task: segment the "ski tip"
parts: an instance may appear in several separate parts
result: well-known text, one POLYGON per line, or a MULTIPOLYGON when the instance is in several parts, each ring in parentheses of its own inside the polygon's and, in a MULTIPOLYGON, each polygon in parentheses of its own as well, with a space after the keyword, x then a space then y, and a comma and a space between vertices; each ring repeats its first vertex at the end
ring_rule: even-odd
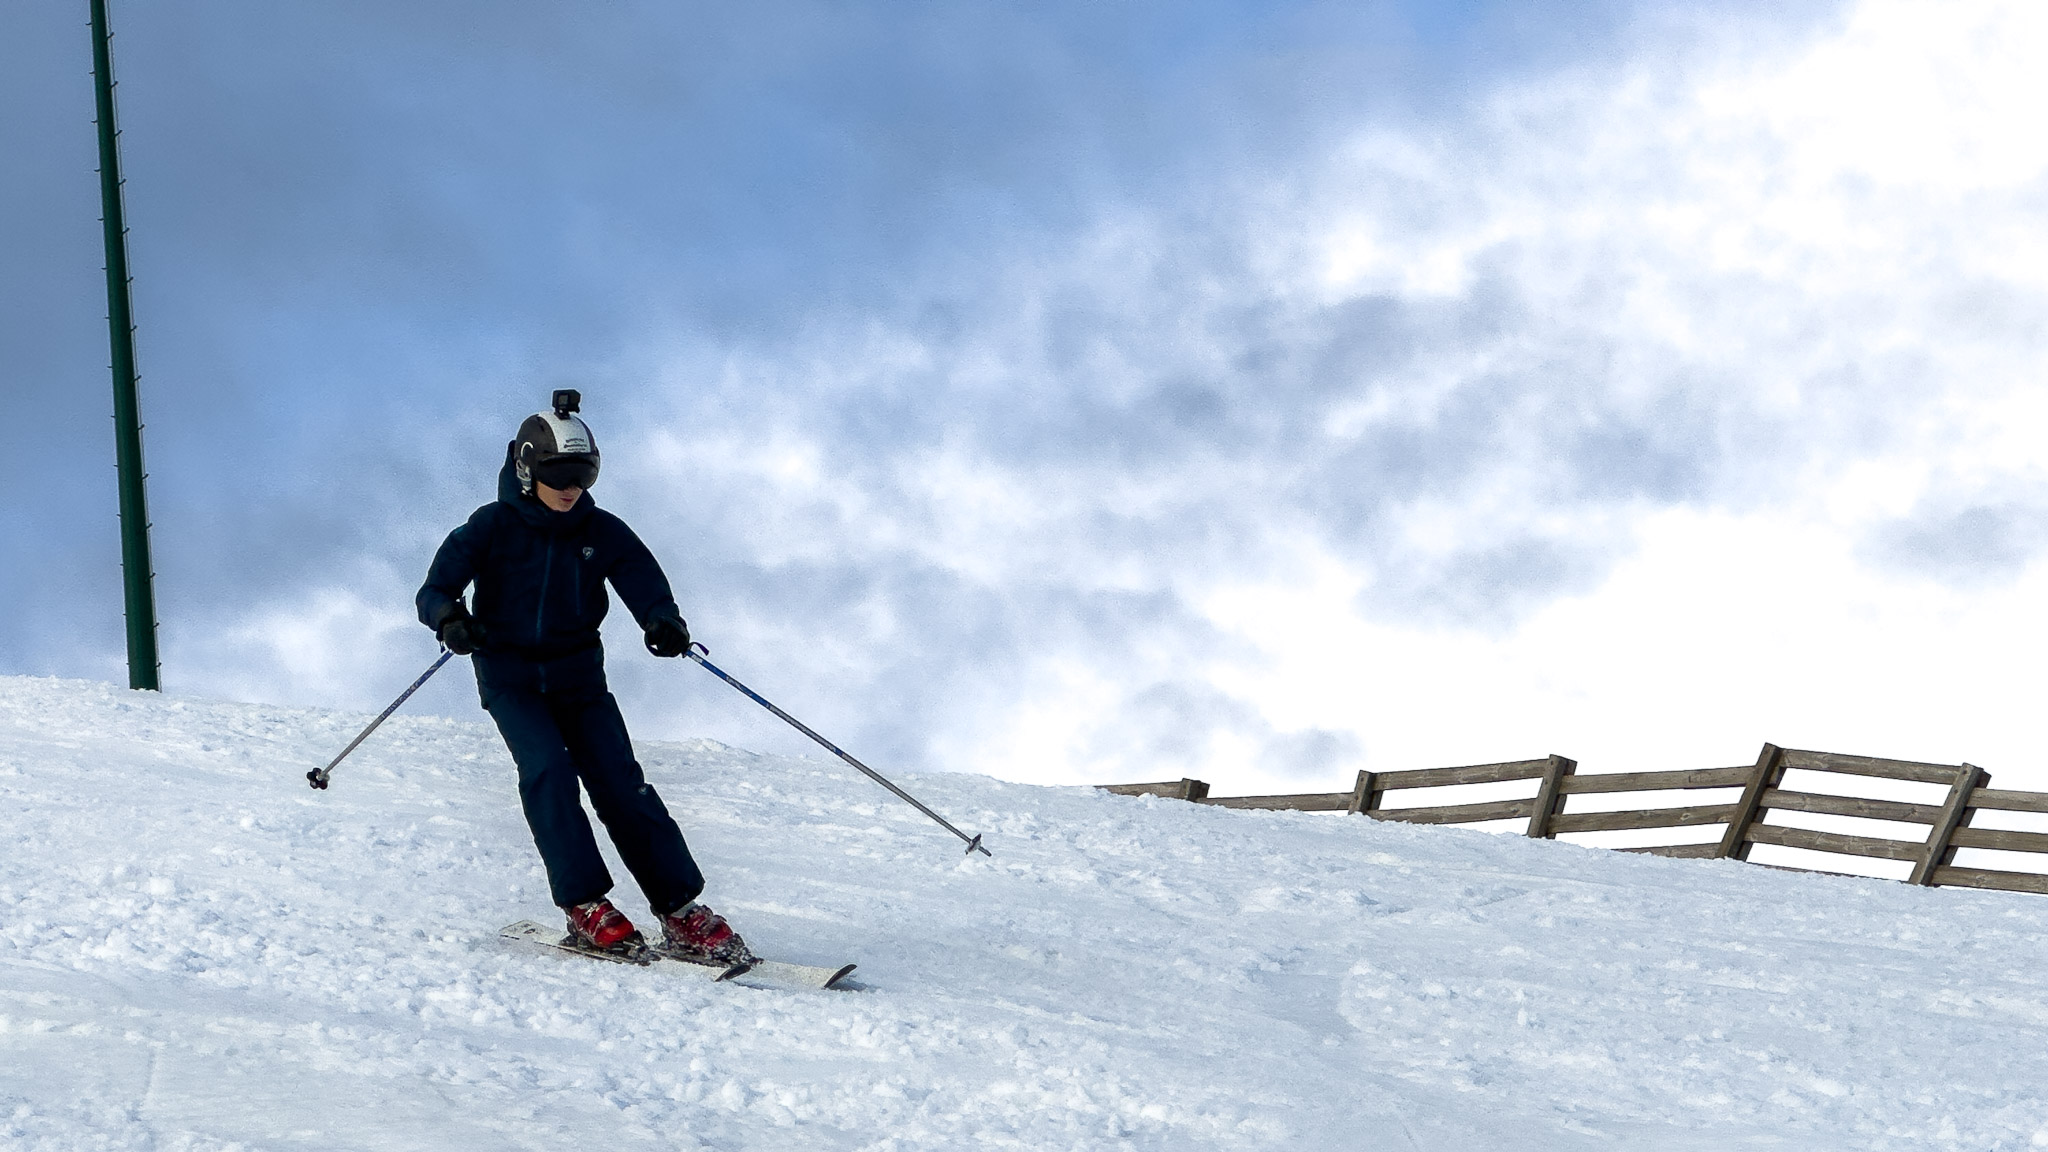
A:
POLYGON ((715 978, 716 982, 728 981, 751 971, 759 961, 750 959, 731 964, 715 978))
POLYGON ((857 968, 857 964, 849 963, 838 969, 823 982, 824 989, 834 989, 840 982, 857 968))

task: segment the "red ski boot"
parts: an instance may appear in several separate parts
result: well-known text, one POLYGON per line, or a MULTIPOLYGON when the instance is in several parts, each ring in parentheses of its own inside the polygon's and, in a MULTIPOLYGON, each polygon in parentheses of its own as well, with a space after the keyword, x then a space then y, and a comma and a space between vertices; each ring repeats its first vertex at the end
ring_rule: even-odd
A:
POLYGON ((570 933, 580 943, 600 951, 613 952, 627 951, 643 943, 641 936, 628 919, 607 900, 601 899, 566 908, 570 933))
POLYGON ((693 902, 663 917, 664 938, 659 950, 675 959, 697 963, 743 968, 756 962, 756 958, 739 935, 733 931, 724 919, 705 906, 693 902))

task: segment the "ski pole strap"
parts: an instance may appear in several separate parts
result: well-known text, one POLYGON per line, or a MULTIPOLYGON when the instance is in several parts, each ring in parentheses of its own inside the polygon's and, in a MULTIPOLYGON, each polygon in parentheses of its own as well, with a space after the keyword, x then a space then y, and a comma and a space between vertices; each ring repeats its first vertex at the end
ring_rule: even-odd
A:
POLYGON ((353 751, 433 675, 455 655, 452 651, 444 649, 441 656, 388 706, 335 757, 325 767, 306 773, 310 786, 315 789, 324 790, 328 788, 331 770, 353 751))
POLYGON ((970 836, 957 828, 912 796, 706 659, 708 648, 698 643, 692 643, 687 655, 725 682, 897 796, 966 843, 969 856, 976 851, 992 858, 992 853, 982 845, 980 833, 970 836))

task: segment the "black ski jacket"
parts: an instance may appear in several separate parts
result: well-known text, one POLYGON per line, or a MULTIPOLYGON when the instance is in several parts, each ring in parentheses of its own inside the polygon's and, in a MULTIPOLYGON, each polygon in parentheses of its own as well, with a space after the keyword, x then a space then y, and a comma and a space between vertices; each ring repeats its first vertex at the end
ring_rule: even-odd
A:
POLYGON ((488 703, 492 680, 507 688, 517 683, 549 690, 549 678, 586 681, 593 672, 599 689, 603 683, 599 627, 608 612, 607 579, 643 629, 656 617, 682 618, 666 578, 651 552, 621 519, 598 508, 587 491, 569 512, 557 513, 520 490, 509 452, 499 476, 498 501, 478 508, 439 548, 415 600, 420 621, 437 631, 473 581, 476 587, 472 612, 484 629, 485 642, 475 659, 481 688, 488 703))

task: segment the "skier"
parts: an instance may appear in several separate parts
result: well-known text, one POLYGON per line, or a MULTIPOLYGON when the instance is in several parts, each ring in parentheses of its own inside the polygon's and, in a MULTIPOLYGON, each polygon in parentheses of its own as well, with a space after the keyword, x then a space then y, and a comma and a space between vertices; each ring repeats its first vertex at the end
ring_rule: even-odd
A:
POLYGON ((477 509, 440 547, 416 599, 419 618, 452 653, 471 655, 483 707, 492 715, 516 763, 523 811, 544 862, 553 901, 565 910, 571 934, 594 949, 630 953, 645 944, 639 932, 606 897, 614 882, 601 857, 578 795, 580 784, 663 928, 660 950, 681 960, 732 965, 753 963, 752 953, 725 920, 695 900, 706 884, 676 824, 635 760, 618 704, 607 688, 599 627, 610 605, 603 584, 608 579, 644 632, 645 648, 656 657, 675 658, 688 651, 691 637, 658 562, 622 519, 597 508, 588 493, 599 472, 600 456, 573 389, 553 392, 551 410, 525 419, 499 473, 497 501, 477 509), (474 581, 474 614, 461 596, 474 581))

